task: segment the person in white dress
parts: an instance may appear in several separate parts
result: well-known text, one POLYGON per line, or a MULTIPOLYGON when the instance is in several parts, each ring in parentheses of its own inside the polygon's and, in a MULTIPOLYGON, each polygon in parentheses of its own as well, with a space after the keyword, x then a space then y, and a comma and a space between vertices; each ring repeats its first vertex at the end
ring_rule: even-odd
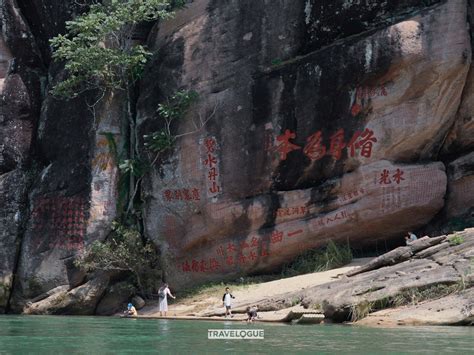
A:
POLYGON ((168 284, 164 283, 160 288, 158 292, 159 300, 159 308, 160 316, 163 316, 163 312, 165 317, 166 317, 168 309, 168 305, 167 298, 168 294, 171 298, 175 299, 176 297, 172 295, 168 286, 168 284))

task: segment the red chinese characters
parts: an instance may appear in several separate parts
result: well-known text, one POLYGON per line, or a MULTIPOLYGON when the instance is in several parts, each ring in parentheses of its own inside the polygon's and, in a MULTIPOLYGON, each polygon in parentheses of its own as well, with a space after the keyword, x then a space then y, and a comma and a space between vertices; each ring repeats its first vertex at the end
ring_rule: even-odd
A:
POLYGON ((384 185, 391 184, 392 182, 396 184, 400 184, 405 178, 403 177, 404 173, 401 169, 397 169, 395 173, 391 174, 389 170, 385 169, 380 173, 380 175, 378 181, 379 184, 384 185))
POLYGON ((324 227, 329 226, 338 222, 339 221, 340 222, 344 220, 352 220, 356 218, 356 216, 355 212, 351 213, 345 210, 344 210, 331 214, 330 214, 320 218, 312 220, 310 223, 310 228, 312 231, 316 231, 324 227))
POLYGON ((328 225, 338 220, 348 219, 352 217, 353 216, 349 215, 346 211, 342 211, 340 212, 335 213, 337 214, 331 215, 326 217, 326 225, 328 225))
POLYGON ((275 216, 278 217, 292 216, 297 215, 301 216, 305 215, 309 213, 309 210, 307 206, 298 206, 296 207, 292 207, 280 208, 275 212, 275 216))
POLYGON ((188 189, 169 190, 169 189, 163 191, 163 199, 165 202, 186 201, 199 201, 200 199, 200 190, 196 188, 190 188, 188 189))
POLYGON ((283 238, 283 232, 281 232, 277 230, 276 230, 272 232, 271 237, 271 243, 273 244, 282 242, 283 238))
POLYGON ((387 91, 384 85, 379 86, 381 87, 360 87, 356 89, 356 93, 350 110, 352 116, 357 116, 368 104, 371 98, 383 96, 388 96, 387 91))
POLYGON ((244 267, 245 265, 252 264, 264 258, 270 257, 272 254, 270 249, 274 245, 282 243, 287 239, 296 238, 304 234, 304 229, 300 229, 290 230, 286 232, 276 229, 264 236, 253 236, 241 241, 229 242, 217 246, 215 250, 215 254, 213 258, 197 260, 197 259, 183 261, 179 266, 182 272, 189 273, 202 273, 213 272, 228 269, 244 267))
POLYGON ((38 246, 47 244, 51 248, 55 248, 67 250, 82 250, 84 247, 84 237, 86 233, 86 222, 89 215, 87 200, 81 197, 76 196, 74 197, 42 197, 35 199, 32 214, 32 228, 34 245, 38 246))
POLYGON ((372 157, 371 156, 373 143, 377 143, 377 139, 373 135, 373 131, 366 128, 364 132, 356 131, 354 135, 348 145, 350 152, 351 157, 356 157, 356 151, 360 149, 361 151, 361 156, 368 158, 372 157))
POLYGON ((342 150, 347 146, 344 142, 344 130, 340 128, 337 132, 330 137, 330 145, 329 154, 334 157, 335 161, 340 159, 342 155, 342 150))
POLYGON ((320 159, 326 155, 326 148, 322 143, 322 133, 323 132, 319 131, 307 138, 307 143, 303 150, 304 154, 309 157, 312 161, 315 161, 320 159))
POLYGON ((287 234, 289 238, 290 237, 294 237, 299 235, 303 233, 304 231, 301 229, 298 230, 290 232, 287 234))
POLYGON ((339 202, 343 203, 343 202, 352 200, 352 199, 363 195, 365 192, 364 188, 359 188, 358 190, 354 190, 343 194, 338 200, 339 200, 339 202))
POLYGON ((184 261, 181 265, 181 271, 187 273, 191 272, 196 273, 205 273, 210 272, 217 271, 221 268, 221 264, 214 258, 211 258, 207 260, 202 259, 200 260, 188 260, 184 261))
POLYGON ((272 151, 274 142, 273 143, 274 138, 273 131, 270 127, 270 129, 266 129, 264 132, 264 149, 267 153, 268 152, 272 151))
MULTIPOLYGON (((348 149, 350 157, 356 157, 358 154, 363 157, 370 158, 372 153, 373 144, 377 142, 376 138, 373 131, 367 128, 362 132, 356 131, 350 140, 346 144, 344 129, 341 128, 329 137, 329 148, 323 144, 323 135, 321 130, 307 138, 307 143, 303 149, 303 153, 312 161, 317 161, 328 155, 337 160, 341 159, 344 149, 348 149)), ((301 147, 291 142, 290 139, 296 139, 296 134, 287 129, 284 134, 276 138, 280 143, 276 148, 281 160, 286 160, 290 152, 301 149, 301 147)))
POLYGON ((277 150, 280 155, 280 159, 282 160, 286 160, 287 158, 288 153, 289 153, 294 150, 298 150, 302 148, 290 142, 290 139, 292 139, 296 138, 296 134, 287 129, 283 135, 277 137, 277 142, 278 140, 279 144, 277 147, 277 150))
POLYGON ((217 154, 218 147, 217 142, 214 137, 208 137, 203 140, 204 154, 203 164, 206 168, 206 174, 207 196, 211 198, 215 197, 221 193, 221 187, 219 181, 220 174, 219 169, 219 163, 218 159, 217 154))

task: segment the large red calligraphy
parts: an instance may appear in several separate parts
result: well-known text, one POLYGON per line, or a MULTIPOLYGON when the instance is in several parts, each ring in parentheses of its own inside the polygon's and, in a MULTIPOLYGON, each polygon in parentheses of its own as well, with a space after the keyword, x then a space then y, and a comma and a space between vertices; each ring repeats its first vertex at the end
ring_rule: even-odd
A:
POLYGON ((214 137, 208 137, 203 140, 203 145, 205 149, 204 153, 203 165, 207 167, 206 176, 207 192, 207 196, 213 198, 221 193, 220 179, 219 164, 217 153, 218 147, 217 142, 214 137))
MULTIPOLYGON (((341 159, 343 150, 347 147, 350 157, 355 157, 359 151, 362 157, 371 158, 373 145, 377 140, 373 131, 367 128, 362 132, 356 131, 347 144, 345 141, 345 134, 342 128, 337 130, 334 134, 330 136, 329 149, 323 144, 323 135, 321 131, 316 132, 307 139, 307 143, 303 149, 304 154, 313 161, 319 160, 328 155, 332 156, 335 160, 341 159)), ((278 137, 277 140, 280 144, 276 148, 281 160, 286 160, 290 152, 301 149, 301 147, 295 144, 290 142, 290 139, 296 139, 296 134, 287 129, 284 134, 278 137)))

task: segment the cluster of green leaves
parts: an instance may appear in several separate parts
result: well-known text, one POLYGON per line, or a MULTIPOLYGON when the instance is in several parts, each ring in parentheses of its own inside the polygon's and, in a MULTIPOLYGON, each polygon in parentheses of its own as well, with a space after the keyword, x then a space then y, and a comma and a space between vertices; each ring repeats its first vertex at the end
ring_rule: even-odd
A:
POLYGON ((172 147, 174 143, 175 139, 172 135, 167 133, 163 128, 162 130, 156 131, 148 135, 144 135, 145 142, 145 146, 151 151, 157 153, 161 152, 172 147))
POLYGON ((170 120, 179 119, 183 117, 190 106, 198 97, 198 94, 194 91, 181 90, 177 92, 167 100, 167 103, 159 104, 157 111, 160 117, 166 120, 170 120))
POLYGON ((173 15, 172 8, 184 6, 185 0, 172 1, 168 0, 109 0, 99 4, 91 5, 88 12, 66 23, 67 33, 49 40, 53 50, 53 59, 64 62, 68 77, 56 85, 52 91, 56 95, 64 97, 73 97, 85 90, 99 88, 122 89, 129 83, 139 79, 150 54, 144 47, 133 43, 134 26, 142 22, 168 18, 173 15))
POLYGON ((144 135, 145 145, 149 150, 155 153, 159 153, 171 147, 175 140, 175 136, 172 135, 170 125, 174 120, 183 118, 187 111, 195 100, 198 98, 198 94, 193 91, 180 90, 174 94, 171 98, 168 99, 166 103, 159 104, 157 110, 156 110, 159 117, 164 120, 165 126, 160 130, 156 131, 149 135, 144 135))
POLYGON ((122 161, 121 161, 119 165, 119 169, 121 170, 122 174, 126 175, 131 174, 136 177, 142 177, 146 171, 146 167, 142 162, 138 160, 127 159, 122 161))
POLYGON ((451 246, 455 246, 460 245, 465 242, 465 240, 463 236, 459 234, 454 234, 454 235, 448 238, 448 241, 451 246))
POLYGON ((342 245, 336 244, 331 239, 325 248, 310 250, 300 255, 292 262, 283 266, 282 272, 282 276, 289 277, 301 274, 323 271, 343 266, 351 262, 353 258, 352 251, 348 244, 342 245))
POLYGON ((159 269, 159 256, 154 246, 151 242, 143 240, 139 231, 133 228, 124 226, 114 221, 112 233, 105 242, 96 241, 88 248, 84 254, 78 257, 75 261, 76 266, 88 272, 93 272, 98 270, 107 271, 121 271, 130 272, 140 290, 144 293, 150 292, 153 287, 154 280, 160 277, 156 274, 159 269))

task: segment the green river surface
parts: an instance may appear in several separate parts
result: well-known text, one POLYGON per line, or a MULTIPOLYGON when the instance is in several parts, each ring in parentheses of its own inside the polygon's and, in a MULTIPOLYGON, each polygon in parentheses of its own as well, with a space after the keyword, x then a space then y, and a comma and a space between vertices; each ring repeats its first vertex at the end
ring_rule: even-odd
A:
POLYGON ((357 326, 335 325, 295 325, 260 323, 220 322, 171 320, 133 319, 124 319, 112 317, 23 316, 0 316, 0 354, 140 354, 144 353, 177 354, 215 354, 225 352, 255 354, 335 353, 340 354, 372 354, 435 353, 474 354, 474 327, 422 327, 372 328, 357 326), (264 329, 265 340, 207 340, 207 329, 264 329))

